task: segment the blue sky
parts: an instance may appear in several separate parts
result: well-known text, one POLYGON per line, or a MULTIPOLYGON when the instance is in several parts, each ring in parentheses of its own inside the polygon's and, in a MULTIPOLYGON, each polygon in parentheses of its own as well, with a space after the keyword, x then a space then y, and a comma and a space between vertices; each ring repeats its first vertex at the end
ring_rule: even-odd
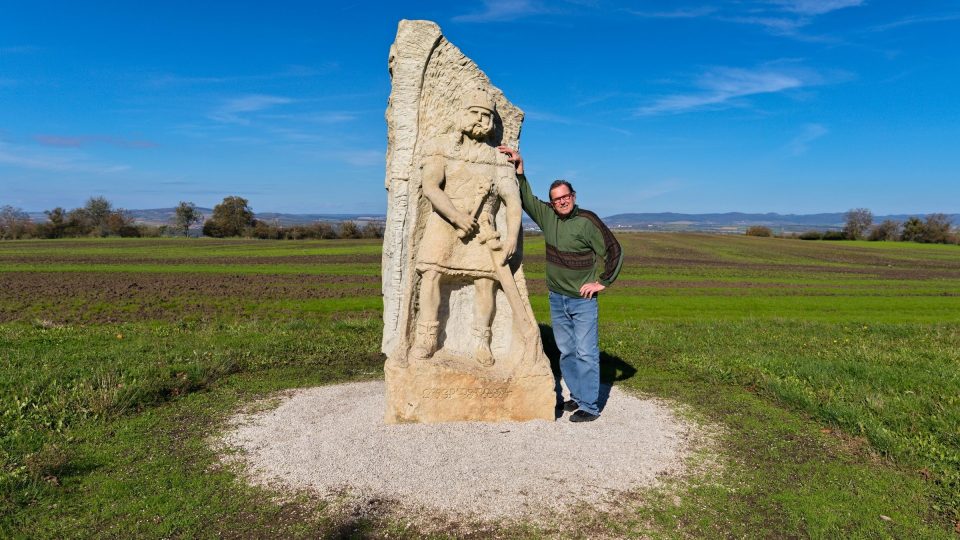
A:
POLYGON ((832 212, 867 206, 877 214, 960 211, 960 1, 764 0, 669 2, 558 1, 412 2, 59 2, 4 0, 0 20, 0 202, 32 211, 79 206, 92 195, 104 195, 123 209, 169 207, 184 199, 209 208, 230 194, 247 197, 256 212, 384 213, 386 199, 383 187, 386 129, 383 115, 391 86, 385 62, 400 19, 430 19, 527 114, 520 143, 531 181, 540 192, 556 177, 574 182, 580 204, 605 216, 625 212, 832 212))

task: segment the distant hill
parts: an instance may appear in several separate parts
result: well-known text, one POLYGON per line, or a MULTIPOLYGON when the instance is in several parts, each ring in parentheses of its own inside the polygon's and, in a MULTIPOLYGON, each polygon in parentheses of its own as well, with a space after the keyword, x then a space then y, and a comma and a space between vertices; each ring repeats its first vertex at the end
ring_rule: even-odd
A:
MULTIPOLYGON (((645 230, 741 232, 748 227, 757 225, 770 227, 776 232, 798 232, 813 230, 841 229, 845 221, 845 213, 791 214, 766 213, 762 214, 737 212, 704 214, 686 214, 666 212, 667 213, 635 213, 619 214, 603 218, 609 227, 622 229, 645 230)), ((909 218, 910 214, 874 216, 874 224, 889 219, 901 222, 909 218)), ((960 213, 951 215, 954 224, 960 224, 960 213)))
MULTIPOLYGON (((604 217, 604 221, 611 229, 659 231, 693 231, 735 233, 742 232, 748 227, 756 225, 768 226, 776 232, 801 232, 809 230, 841 229, 844 224, 844 213, 792 214, 731 212, 725 213, 690 214, 667 212, 657 213, 627 213, 604 217)), ((265 212, 255 214, 256 219, 284 226, 307 224, 320 221, 335 223, 350 220, 362 225, 368 222, 384 222, 387 216, 381 214, 297 214, 265 212)), ((168 208, 127 210, 136 222, 154 225, 172 224, 175 208, 168 208)), ((909 218, 912 214, 874 216, 874 224, 889 219, 902 222, 909 218)), ((31 212, 30 217, 36 222, 46 221, 46 216, 41 212, 31 212)), ((523 225, 525 229, 536 229, 536 225, 524 214, 523 225)), ((208 219, 213 211, 209 208, 197 208, 208 219)), ((951 214, 955 226, 960 225, 960 214, 951 214)))
MULTIPOLYGON (((265 212, 263 213, 255 213, 255 218, 262 221, 283 226, 289 226, 313 223, 319 221, 331 222, 354 221, 361 225, 369 221, 380 222, 385 221, 385 215, 369 214, 294 214, 265 212)), ((175 208, 169 208, 125 210, 132 216, 136 222, 154 225, 172 224, 175 213, 175 208)), ((213 209, 197 207, 197 210, 207 219, 212 215, 213 209)), ((34 220, 45 221, 46 216, 40 212, 39 217, 35 214, 30 214, 34 220)))

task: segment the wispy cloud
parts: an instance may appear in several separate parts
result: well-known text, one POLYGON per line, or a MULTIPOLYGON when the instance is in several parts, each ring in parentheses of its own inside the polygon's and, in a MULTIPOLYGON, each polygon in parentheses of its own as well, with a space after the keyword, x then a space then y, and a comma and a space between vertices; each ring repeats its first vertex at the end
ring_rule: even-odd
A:
POLYGON ((0 47, 0 54, 25 54, 39 51, 41 49, 35 46, 29 45, 19 45, 17 46, 12 46, 0 47))
POLYGON ((336 70, 340 65, 336 62, 328 62, 317 66, 290 65, 279 71, 270 73, 250 75, 190 76, 166 73, 154 74, 148 78, 147 83, 153 86, 167 86, 205 84, 216 84, 250 82, 303 77, 310 77, 325 74, 336 70))
POLYGON ((287 120, 303 122, 315 124, 336 124, 354 121, 357 119, 357 113, 346 111, 326 111, 324 112, 314 112, 299 114, 269 114, 261 115, 265 118, 280 120, 287 120))
POLYGON ((632 199, 636 201, 643 201, 653 199, 669 193, 675 192, 683 188, 684 182, 678 179, 670 178, 646 186, 632 193, 632 199))
POLYGON ((819 15, 850 7, 856 7, 864 4, 864 0, 773 0, 773 4, 781 7, 783 10, 804 15, 819 15))
POLYGON ((152 148, 158 146, 155 142, 147 140, 126 139, 109 136, 99 135, 88 135, 72 136, 45 134, 34 135, 34 140, 40 144, 47 146, 77 148, 94 144, 105 144, 125 148, 133 148, 137 149, 152 148))
POLYGON ((728 16, 718 17, 718 20, 725 22, 750 25, 760 26, 772 33, 780 35, 793 35, 796 31, 810 23, 811 19, 807 17, 796 18, 780 16, 762 16, 752 15, 750 16, 728 16))
POLYGON ((818 74, 800 69, 792 69, 770 66, 753 69, 722 67, 712 68, 700 76, 694 83, 698 90, 691 92, 664 96, 637 110, 637 114, 643 116, 683 113, 696 110, 725 108, 736 105, 736 100, 755 95, 776 93, 821 83, 822 79, 818 74))
POLYGON ((633 135, 633 133, 626 129, 589 122, 574 118, 537 110, 525 110, 525 119, 540 122, 555 123, 565 125, 569 125, 610 130, 623 135, 633 135))
POLYGON ((309 148, 302 148, 301 154, 315 160, 326 162, 334 162, 345 163, 352 166, 359 167, 369 167, 382 166, 385 159, 385 149, 355 148, 345 147, 335 148, 319 146, 313 146, 309 148))
POLYGON ((210 118, 219 122, 239 124, 249 124, 249 120, 242 115, 244 115, 268 109, 279 105, 283 105, 293 103, 293 99, 282 96, 276 96, 260 94, 253 94, 229 99, 225 102, 216 110, 210 114, 210 118))
POLYGON ((385 154, 383 150, 346 150, 338 153, 334 156, 351 165, 364 167, 382 164, 385 159, 385 154))
POLYGON ((40 151, 19 145, 11 145, 0 141, 0 165, 6 165, 25 169, 60 172, 76 172, 104 174, 121 172, 129 170, 130 166, 99 163, 72 149, 61 149, 53 151, 40 151))
POLYGON ((795 156, 801 155, 807 152, 809 148, 809 144, 815 140, 827 135, 829 131, 825 126, 816 123, 812 123, 804 126, 800 134, 796 136, 786 145, 786 149, 795 156))
POLYGON ((885 31, 909 25, 945 22, 960 20, 960 12, 953 14, 948 14, 932 16, 918 16, 908 17, 888 23, 871 27, 868 31, 879 32, 885 31))
POLYGON ((451 19, 458 22, 467 22, 480 23, 509 21, 528 16, 546 13, 550 11, 540 3, 532 0, 484 0, 482 11, 455 16, 451 19))
POLYGON ((723 3, 719 5, 704 5, 660 11, 627 10, 638 17, 665 19, 681 19, 706 18, 722 22, 758 26, 772 34, 812 41, 831 41, 825 36, 809 36, 801 34, 799 30, 814 22, 816 17, 841 9, 863 5, 865 0, 755 0, 723 3))
POLYGON ((692 18, 697 18, 702 17, 716 13, 719 8, 711 6, 700 6, 702 7, 680 8, 668 11, 647 11, 627 10, 634 15, 646 18, 681 19, 692 18))

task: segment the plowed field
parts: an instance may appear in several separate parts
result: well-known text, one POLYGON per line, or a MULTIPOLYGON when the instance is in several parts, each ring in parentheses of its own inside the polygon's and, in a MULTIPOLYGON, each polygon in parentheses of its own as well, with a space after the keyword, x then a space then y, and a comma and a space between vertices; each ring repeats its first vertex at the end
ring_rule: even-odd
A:
MULTIPOLYGON (((375 241, 266 242, 177 239, 138 240, 96 240, 0 243, 0 321, 47 321, 55 323, 85 323, 230 319, 248 317, 311 317, 379 309, 379 244, 375 241)), ((839 243, 683 234, 633 234, 621 236, 626 258, 621 276, 602 303, 612 318, 691 317, 699 310, 728 316, 766 314, 784 317, 820 312, 855 318, 878 308, 896 309, 903 318, 943 317, 947 302, 960 295, 960 256, 956 247, 892 243, 839 243), (821 301, 842 302, 823 311, 821 301), (744 309, 744 302, 757 304, 751 312, 744 309)), ((530 237, 525 240, 528 286, 539 313, 545 314, 544 248, 540 238, 530 237)))

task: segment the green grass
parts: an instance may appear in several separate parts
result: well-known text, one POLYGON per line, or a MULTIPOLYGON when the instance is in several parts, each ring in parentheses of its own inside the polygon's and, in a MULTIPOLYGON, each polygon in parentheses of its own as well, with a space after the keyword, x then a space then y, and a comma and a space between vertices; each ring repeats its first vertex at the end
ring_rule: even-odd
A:
MULTIPOLYGON (((616 513, 585 517, 579 530, 524 525, 470 524, 474 537, 546 535, 688 537, 949 537, 960 516, 960 289, 958 247, 855 242, 832 243, 684 234, 621 235, 628 261, 622 280, 601 297, 601 341, 607 377, 617 371, 623 388, 675 401, 690 418, 718 427, 716 456, 700 455, 721 464, 691 478, 627 497, 616 513)), ((336 536, 417 537, 421 532, 394 515, 340 515, 319 501, 299 496, 280 499, 243 483, 233 468, 222 465, 208 441, 235 409, 275 390, 382 377, 378 288, 364 281, 343 298, 320 298, 184 295, 151 302, 149 298, 91 301, 91 291, 36 293, 24 298, 0 293, 0 383, 0 537, 311 537, 336 536), (210 308, 205 316, 138 318, 127 324, 107 323, 114 314, 125 320, 151 306, 177 313, 196 303, 210 308), (76 294, 76 301, 52 302, 60 294, 76 294)), ((92 274, 107 284, 119 273, 250 275, 377 276, 379 264, 324 262, 324 256, 377 253, 379 246, 371 241, 287 242, 164 240, 95 240, 0 243, 0 279, 26 279, 33 271, 92 274), (267 257, 297 257, 294 262, 254 263, 267 257), (222 264, 210 259, 218 255, 250 259, 222 264), (68 261, 80 255, 91 259, 83 264, 68 261)), ((542 286, 542 240, 526 239, 532 303, 539 320, 549 323, 542 286)), ((454 522, 437 534, 463 535, 454 522)))

